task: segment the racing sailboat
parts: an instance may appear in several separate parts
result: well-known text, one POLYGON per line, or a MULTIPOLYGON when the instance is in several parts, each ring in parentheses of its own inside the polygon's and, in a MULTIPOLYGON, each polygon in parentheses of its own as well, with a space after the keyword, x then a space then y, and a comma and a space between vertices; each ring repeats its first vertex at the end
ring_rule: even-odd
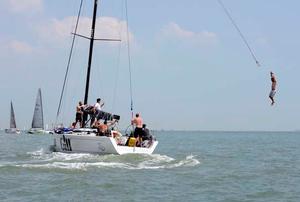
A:
POLYGON ((18 128, 17 130, 16 124, 15 115, 12 101, 11 102, 10 118, 10 128, 6 129, 5 130, 6 133, 13 134, 20 134, 20 130, 18 128))
MULTIPOLYGON (((120 131, 114 130, 113 128, 105 135, 100 136, 98 131, 95 129, 87 127, 87 112, 84 112, 83 119, 83 127, 78 129, 71 129, 66 130, 62 129, 56 129, 54 136, 54 142, 53 149, 54 151, 70 153, 85 153, 108 154, 125 154, 132 153, 151 154, 155 149, 158 143, 158 141, 153 137, 148 140, 139 146, 136 146, 134 138, 122 135, 120 131)), ((97 12, 98 0, 94 0, 93 14, 91 32, 91 36, 89 37, 83 36, 76 33, 76 27, 72 37, 79 36, 90 40, 90 44, 88 61, 86 81, 84 101, 84 105, 87 105, 88 101, 89 88, 91 67, 92 62, 93 50, 93 45, 95 40, 113 41, 121 41, 117 39, 95 39, 94 35, 95 33, 95 29, 97 12)), ((108 115, 109 119, 117 123, 120 117, 116 115, 108 115)), ((63 87, 61 98, 62 98, 64 87, 63 87)), ((132 104, 131 107, 132 110, 132 104)))
POLYGON ((39 88, 38 91, 37 95, 36 100, 34 111, 33 120, 32 119, 31 129, 28 130, 28 133, 33 134, 41 134, 45 133, 44 128, 43 111, 42 99, 41 88, 39 88))

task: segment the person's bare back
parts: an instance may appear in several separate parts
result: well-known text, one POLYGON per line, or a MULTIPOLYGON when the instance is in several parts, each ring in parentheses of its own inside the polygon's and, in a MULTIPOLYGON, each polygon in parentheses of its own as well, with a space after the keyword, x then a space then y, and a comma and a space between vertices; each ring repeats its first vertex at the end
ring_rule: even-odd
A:
POLYGON ((272 84, 271 88, 272 90, 276 90, 277 81, 276 80, 275 76, 273 72, 271 72, 271 80, 272 84))
POLYGON ((138 128, 142 128, 143 122, 142 118, 140 117, 138 113, 137 113, 135 118, 132 120, 132 124, 136 126, 138 128))

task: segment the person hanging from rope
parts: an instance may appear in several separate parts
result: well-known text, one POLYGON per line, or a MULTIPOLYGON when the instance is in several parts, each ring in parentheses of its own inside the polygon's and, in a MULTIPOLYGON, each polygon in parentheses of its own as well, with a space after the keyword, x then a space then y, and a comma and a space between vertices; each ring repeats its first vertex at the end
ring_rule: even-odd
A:
POLYGON ((271 90, 269 94, 269 98, 271 99, 271 105, 274 105, 275 101, 274 102, 274 97, 276 93, 276 89, 277 81, 273 72, 271 71, 270 73, 272 85, 271 83, 271 90))

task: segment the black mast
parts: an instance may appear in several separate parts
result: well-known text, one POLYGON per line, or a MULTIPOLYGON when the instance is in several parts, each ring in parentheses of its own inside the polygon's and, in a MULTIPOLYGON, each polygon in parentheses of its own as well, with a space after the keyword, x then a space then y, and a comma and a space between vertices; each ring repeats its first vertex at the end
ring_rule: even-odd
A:
MULTIPOLYGON (((94 38, 95 30, 96 20, 97 12, 98 0, 94 0, 94 6, 93 15, 91 31, 90 44, 89 52, 88 65, 87 69, 86 86, 85 91, 84 104, 87 104, 88 102, 89 87, 90 77, 91 68, 93 52, 94 38)), ((83 118, 83 123, 85 123, 87 119, 87 115, 85 112, 83 118)))

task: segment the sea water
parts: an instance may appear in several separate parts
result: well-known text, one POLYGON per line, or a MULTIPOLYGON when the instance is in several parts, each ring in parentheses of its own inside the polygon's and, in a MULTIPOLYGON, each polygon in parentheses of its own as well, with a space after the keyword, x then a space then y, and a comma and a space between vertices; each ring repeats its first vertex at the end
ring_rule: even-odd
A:
POLYGON ((153 155, 112 155, 68 154, 52 152, 48 148, 53 142, 53 135, 31 135, 27 134, 13 135, 0 132, 0 201, 146 201, 177 201, 181 202, 196 201, 225 201, 232 202, 237 201, 296 202, 300 202, 300 132, 211 132, 163 131, 155 133, 159 143, 153 155))

